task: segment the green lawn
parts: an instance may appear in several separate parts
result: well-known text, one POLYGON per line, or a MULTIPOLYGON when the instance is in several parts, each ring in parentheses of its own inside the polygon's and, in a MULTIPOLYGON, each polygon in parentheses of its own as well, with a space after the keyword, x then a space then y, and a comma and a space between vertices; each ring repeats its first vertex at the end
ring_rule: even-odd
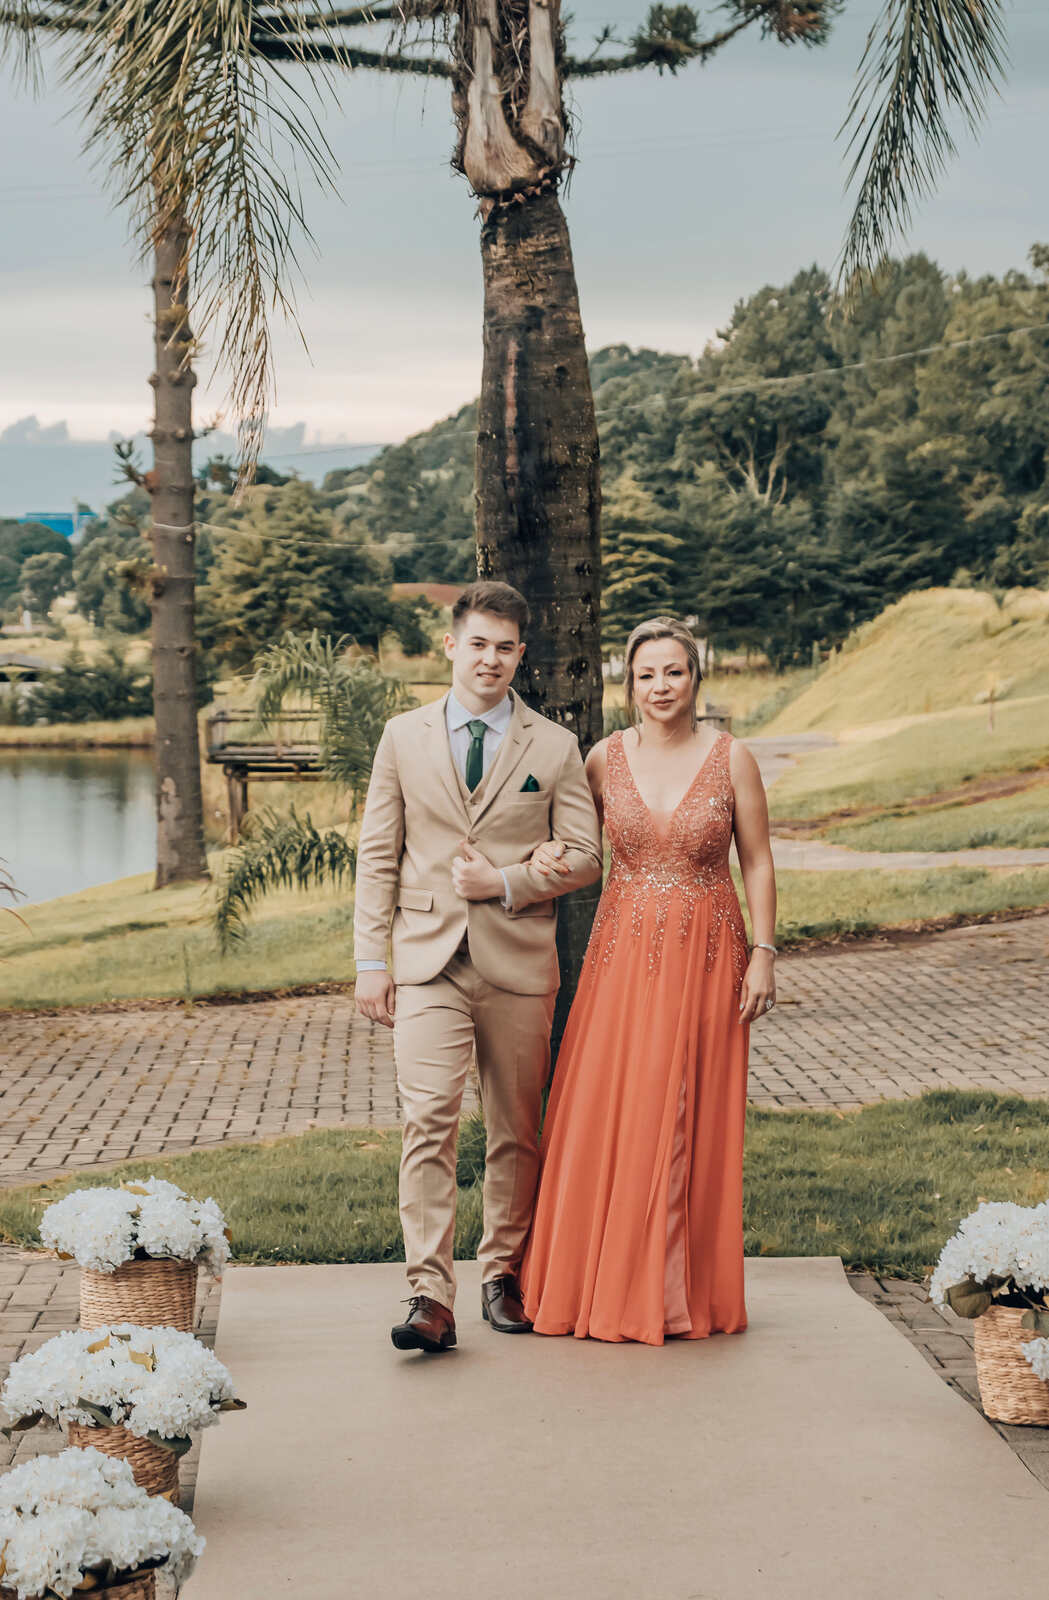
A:
POLYGON ((1003 870, 947 866, 921 871, 850 870, 816 871, 781 870, 777 874, 779 897, 776 941, 782 945, 909 927, 952 919, 976 918, 1011 910, 1022 910, 1049 905, 1049 867, 1003 870))
MULTIPOLYGON (((846 1265, 919 1278, 931 1268, 944 1241, 981 1198, 1037 1203, 1049 1194, 1049 1105, 1013 1097, 936 1091, 918 1100, 878 1104, 853 1113, 749 1112, 745 1180, 745 1244, 748 1255, 840 1255, 846 1265)), ((395 1187, 400 1136, 392 1132, 337 1130, 158 1161, 129 1163, 108 1174, 0 1193, 0 1236, 27 1248, 38 1244, 36 1228, 41 1208, 75 1187, 158 1173, 200 1196, 212 1194, 225 1210, 233 1232, 236 1259, 243 1262, 384 1261, 403 1259, 395 1187)), ((465 1258, 476 1251, 480 1225, 476 1121, 467 1122, 456 1252, 465 1258)))
POLYGON ((788 734, 812 730, 837 731, 886 720, 969 706, 992 691, 998 699, 1049 695, 1049 592, 1030 589, 1011 591, 1000 603, 988 592, 962 589, 934 589, 911 593, 853 632, 811 683, 779 711, 769 731, 788 734))
MULTIPOLYGON (((28 930, 11 917, 0 918, 0 1010, 75 1006, 115 1000, 200 997, 221 993, 264 992, 323 982, 352 982, 352 889, 302 894, 283 892, 267 897, 249 925, 247 937, 226 956, 220 956, 211 925, 210 890, 194 886, 153 892, 151 875, 124 879, 24 910, 28 930)), ((948 867, 924 871, 779 872, 780 907, 777 938, 786 945, 958 917, 973 917, 1049 904, 1049 868, 1003 871, 948 867)))
POLYGON ((938 851, 985 847, 1049 848, 1049 784, 1042 782, 1008 796, 967 804, 961 803, 890 813, 882 816, 833 825, 824 832, 825 839, 856 849, 883 851, 909 850, 938 851))
POLYGON ((1049 694, 1027 700, 1005 703, 997 707, 995 733, 988 732, 986 707, 971 706, 925 718, 877 738, 853 740, 810 753, 774 784, 770 792, 770 812, 775 819, 803 819, 823 817, 849 809, 898 806, 914 799, 947 791, 989 774, 1024 772, 1049 767, 1049 694))
POLYGON ((353 980, 351 890, 303 893, 281 892, 268 897, 252 923, 249 937, 226 956, 220 956, 212 929, 209 889, 195 886, 153 891, 151 874, 121 880, 22 910, 28 930, 10 917, 0 918, 0 1009, 80 1005, 109 1000, 271 990, 319 982, 353 980))

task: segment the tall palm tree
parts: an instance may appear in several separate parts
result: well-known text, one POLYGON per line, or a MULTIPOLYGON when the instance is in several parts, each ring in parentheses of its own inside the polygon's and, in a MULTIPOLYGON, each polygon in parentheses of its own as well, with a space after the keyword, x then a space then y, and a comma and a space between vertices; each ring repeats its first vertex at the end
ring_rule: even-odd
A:
MULTIPOLYGON (((822 42, 840 0, 722 0, 727 25, 704 36, 692 6, 656 4, 625 46, 605 27, 588 56, 569 53, 559 0, 397 0, 383 4, 299 12, 298 23, 329 35, 304 48, 296 36, 289 50, 274 27, 257 38, 266 59, 444 78, 449 82, 456 137, 453 162, 477 196, 484 291, 484 339, 475 472, 478 575, 510 581, 526 595, 534 619, 519 677, 522 694, 535 709, 573 729, 585 754, 603 732, 600 618, 600 493, 598 439, 570 239, 558 193, 573 164, 563 97, 565 81, 653 68, 662 73, 709 61, 737 35, 753 27, 785 44, 822 42), (354 30, 384 26, 390 31, 379 49, 361 48, 354 30)), ((558 944, 564 981, 554 1030, 557 1040, 584 952, 600 886, 594 885, 560 902, 558 944)))
POLYGON ((856 87, 845 122, 852 159, 849 182, 860 181, 842 255, 842 275, 849 283, 884 260, 894 239, 909 228, 915 201, 931 193, 956 148, 950 127, 951 115, 960 115, 974 132, 985 115, 988 98, 1003 78, 1005 58, 1004 7, 1000 0, 887 0, 869 33, 856 87))
POLYGON ((649 68, 674 73, 691 62, 705 63, 741 32, 754 27, 783 43, 821 43, 840 0, 724 0, 726 26, 703 37, 691 6, 656 4, 625 46, 605 27, 588 56, 569 53, 559 0, 408 0, 339 9, 305 1, 296 21, 326 34, 304 48, 297 34, 288 48, 277 27, 258 32, 257 48, 267 59, 444 78, 449 82, 456 135, 453 163, 477 195, 484 290, 484 346, 476 461, 476 525, 479 574, 507 580, 525 592, 535 619, 520 677, 523 694, 536 709, 574 729, 585 752, 602 734, 600 624, 600 501, 598 442, 570 240, 558 193, 573 164, 563 97, 565 81, 649 68), (380 48, 363 48, 356 29, 386 27, 380 48))
MULTIPOLYGON (((261 20, 250 0, 56 0, 23 0, 0 14, 0 44, 33 68, 33 41, 53 35, 63 47, 63 72, 85 110, 87 148, 99 155, 118 199, 132 207, 138 244, 153 268, 154 402, 151 468, 143 474, 125 449, 125 468, 152 496, 152 561, 143 573, 150 598, 156 731, 157 887, 206 876, 196 697, 194 590, 193 388, 200 336, 212 332, 230 378, 229 401, 240 428, 243 470, 250 471, 273 378, 268 318, 271 307, 292 311, 287 285, 297 231, 307 232, 293 171, 297 156, 323 181, 331 181, 333 165, 308 103, 255 48, 261 20)), ((265 13, 290 52, 300 31, 296 4, 274 0, 265 13)), ((316 23, 302 41, 317 42, 316 23)))

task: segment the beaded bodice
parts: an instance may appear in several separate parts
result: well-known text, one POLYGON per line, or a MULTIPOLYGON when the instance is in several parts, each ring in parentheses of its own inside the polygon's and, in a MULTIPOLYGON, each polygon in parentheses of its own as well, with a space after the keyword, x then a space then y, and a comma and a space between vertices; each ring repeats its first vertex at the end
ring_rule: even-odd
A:
POLYGON ((631 934, 640 938, 646 923, 646 910, 652 908, 649 961, 658 965, 667 926, 673 912, 673 928, 682 943, 687 939, 698 903, 708 901, 707 970, 714 964, 724 924, 728 922, 737 976, 741 978, 746 958, 746 940, 741 911, 729 870, 728 854, 733 832, 734 800, 729 767, 730 735, 721 733, 674 812, 665 821, 652 813, 644 801, 631 774, 621 730, 609 739, 603 800, 605 825, 611 846, 611 866, 595 922, 594 947, 610 948, 611 940, 598 938, 599 933, 620 934, 624 910, 629 909, 631 934))

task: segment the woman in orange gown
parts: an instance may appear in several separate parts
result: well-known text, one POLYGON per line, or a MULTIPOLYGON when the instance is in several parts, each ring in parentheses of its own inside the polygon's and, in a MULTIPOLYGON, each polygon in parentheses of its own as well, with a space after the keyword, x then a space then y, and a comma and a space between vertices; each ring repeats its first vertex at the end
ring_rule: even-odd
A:
MULTIPOLYGON (((746 1327, 743 1281, 742 1170, 749 1024, 774 1004, 775 889, 764 792, 753 757, 729 736, 696 723, 695 705, 700 676, 696 641, 680 622, 660 617, 634 630, 626 652, 627 704, 636 725, 605 740, 592 751, 586 767, 611 845, 611 865, 562 1044, 544 1129, 540 1189, 521 1274, 526 1312, 537 1333, 661 1344, 669 1336, 697 1339, 746 1327), (735 835, 755 938, 751 955, 727 859, 735 835)), ((557 871, 554 846, 540 864, 557 871)))

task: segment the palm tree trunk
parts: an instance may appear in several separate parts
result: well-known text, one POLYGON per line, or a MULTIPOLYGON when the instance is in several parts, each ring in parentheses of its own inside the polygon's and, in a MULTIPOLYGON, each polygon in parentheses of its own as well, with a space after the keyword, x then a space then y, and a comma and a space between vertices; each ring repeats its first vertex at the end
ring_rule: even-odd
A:
MULTIPOLYGON (((510 582, 526 596, 532 613, 527 650, 519 675, 522 696, 540 713, 573 729, 585 754, 602 735, 602 662, 600 644, 600 499, 598 438, 569 235, 553 184, 519 202, 493 206, 482 228, 481 245, 484 279, 484 353, 476 461, 478 575, 510 582)), ((553 1030, 556 1052, 584 955, 601 886, 593 885, 559 902, 558 946, 563 981, 553 1030)))
POLYGON ((484 357, 479 407, 476 476, 478 567, 481 576, 499 577, 519 588, 529 601, 533 619, 521 679, 523 696, 542 714, 573 728, 585 753, 602 736, 600 622, 600 503, 598 439, 568 229, 553 187, 519 204, 494 206, 482 228, 481 245, 484 279, 484 357))
POLYGON ((192 466, 192 392, 196 380, 191 365, 193 346, 188 312, 187 233, 181 218, 174 218, 160 228, 155 243, 154 307, 155 371, 150 381, 155 391, 152 470, 146 477, 151 496, 154 567, 151 593, 157 828, 156 888, 207 877, 196 700, 194 489, 192 466))

